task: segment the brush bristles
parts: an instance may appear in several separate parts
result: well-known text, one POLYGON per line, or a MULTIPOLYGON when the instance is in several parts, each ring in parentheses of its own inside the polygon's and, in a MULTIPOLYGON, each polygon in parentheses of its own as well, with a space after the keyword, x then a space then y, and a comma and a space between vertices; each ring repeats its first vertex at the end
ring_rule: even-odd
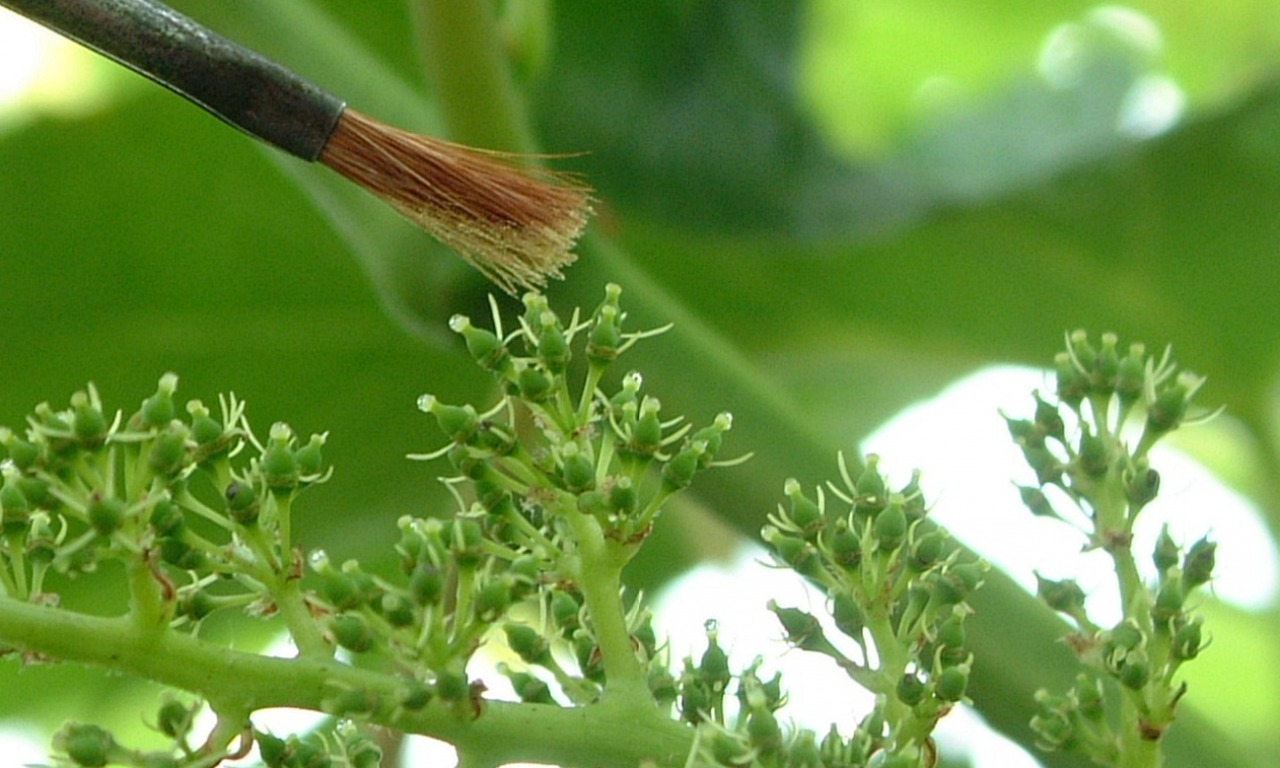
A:
POLYGON ((549 277, 561 278, 561 269, 576 259, 571 250, 591 214, 590 190, 570 177, 536 169, 517 169, 503 162, 519 157, 482 151, 401 130, 346 109, 318 160, 379 197, 465 258, 506 292, 543 287, 549 277))

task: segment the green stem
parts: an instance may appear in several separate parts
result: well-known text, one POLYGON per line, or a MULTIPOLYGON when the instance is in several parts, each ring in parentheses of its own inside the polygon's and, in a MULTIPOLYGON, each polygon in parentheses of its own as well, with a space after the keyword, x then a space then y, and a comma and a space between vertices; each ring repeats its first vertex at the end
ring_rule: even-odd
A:
POLYGON ((605 538, 599 525, 594 519, 575 510, 569 510, 564 512, 578 545, 575 573, 601 654, 606 677, 606 688, 611 691, 628 691, 622 697, 648 697, 644 670, 635 653, 627 626, 622 597, 621 572, 629 558, 627 553, 605 538))
MULTIPOLYGON (((321 711, 339 690, 364 690, 385 703, 396 702, 406 682, 395 675, 351 667, 326 658, 273 658, 234 650, 173 631, 142 633, 129 617, 101 618, 0 598, 0 644, 48 657, 95 665, 153 680, 218 702, 221 710, 249 712, 268 707, 293 707, 321 711)), ((414 713, 388 703, 370 718, 374 723, 407 732, 428 735, 454 743, 472 755, 483 755, 493 764, 522 761, 578 766, 633 766, 648 762, 658 766, 680 766, 692 744, 693 732, 688 726, 672 721, 656 709, 608 703, 577 708, 492 701, 478 719, 459 718, 454 708, 436 703, 414 713)))
POLYGON ((538 150, 529 127, 524 103, 513 81, 490 0, 417 0, 412 7, 427 74, 450 136, 462 142, 488 148, 529 154, 538 150))

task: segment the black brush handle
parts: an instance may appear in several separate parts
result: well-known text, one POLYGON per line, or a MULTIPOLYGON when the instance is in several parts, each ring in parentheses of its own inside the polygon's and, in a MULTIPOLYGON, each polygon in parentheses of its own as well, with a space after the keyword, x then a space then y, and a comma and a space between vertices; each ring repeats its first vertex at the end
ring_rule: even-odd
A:
POLYGON ((223 120, 261 140, 303 159, 316 161, 340 117, 345 103, 281 66, 213 32, 163 4, 149 0, 0 0, 1 4, 169 88, 223 120))

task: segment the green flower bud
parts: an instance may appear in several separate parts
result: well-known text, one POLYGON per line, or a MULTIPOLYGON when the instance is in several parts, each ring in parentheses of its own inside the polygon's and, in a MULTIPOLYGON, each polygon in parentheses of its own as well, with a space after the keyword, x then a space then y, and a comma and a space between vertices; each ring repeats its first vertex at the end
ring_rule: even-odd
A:
POLYGON ((1038 737, 1038 746, 1047 751, 1063 751, 1069 749, 1076 740, 1073 726, 1065 713, 1054 711, 1046 711, 1033 716, 1030 723, 1032 729, 1038 737))
POLYGON ((181 738, 189 733, 193 725, 194 711, 175 699, 167 698, 161 705, 157 714, 156 726, 160 732, 172 738, 181 738))
POLYGON ((162 561, 181 569, 188 570, 198 569, 206 563, 206 558, 203 552, 194 548, 181 538, 176 536, 162 538, 159 543, 159 553, 162 561))
POLYGON ((958 702, 963 698, 967 687, 969 676, 969 669, 962 664, 945 668, 937 678, 935 684, 935 694, 944 701, 951 702, 958 702))
POLYGON ((372 739, 352 727, 349 732, 343 734, 343 750, 350 768, 380 768, 382 761, 382 750, 372 739))
POLYGON ((4 473, 4 482, 0 489, 0 531, 7 536, 17 536, 26 532, 30 522, 30 504, 26 495, 22 489, 17 470, 6 467, 4 473))
POLYGON ((551 614, 553 621, 558 628, 567 632, 580 626, 580 619, 581 601, 568 592, 558 589, 553 595, 551 601, 551 614))
POLYGON ((1057 483, 1063 474, 1064 468, 1061 462, 1053 452, 1043 445, 1039 446, 1023 445, 1022 452, 1025 460, 1030 468, 1036 473, 1037 481, 1041 486, 1057 483))
POLYGON ((391 593, 386 593, 381 596, 378 607, 381 613, 391 626, 398 628, 412 626, 416 619, 412 603, 407 599, 399 595, 391 593))
MULTIPOLYGON (((322 701, 321 709, 329 714, 342 717, 356 717, 369 714, 378 710, 381 703, 377 694, 365 689, 351 689, 341 691, 329 698, 322 701)), ((314 756, 306 758, 310 760, 323 760, 318 764, 326 767, 330 765, 330 757, 326 754, 322 754, 323 748, 317 747, 314 756)), ((309 763, 301 763, 308 766, 313 764, 309 763)))
POLYGON ((617 356, 624 341, 621 328, 622 313, 616 305, 602 304, 598 309, 589 330, 586 351, 589 359, 595 364, 606 364, 612 362, 617 356))
POLYGON ((285 424, 278 422, 271 428, 271 438, 262 456, 260 467, 268 488, 277 493, 293 490, 297 486, 299 475, 296 457, 290 444, 293 437, 292 430, 285 424))
POLYGON ((1089 389, 1088 377, 1077 368, 1070 354, 1065 352, 1056 354, 1054 359, 1056 376, 1056 395, 1057 399, 1072 409, 1076 409, 1083 400, 1089 389))
POLYGON ((438 697, 445 701, 457 703, 468 700, 470 696, 470 683, 462 663, 451 663, 437 674, 436 684, 436 693, 438 697))
POLYGON ((1127 619, 1114 626, 1110 633, 1109 646, 1127 651, 1141 647, 1145 645, 1145 635, 1135 621, 1131 619, 1127 619))
POLYGON ((1118 337, 1113 332, 1104 332, 1101 337, 1101 345, 1094 366, 1096 383, 1102 387, 1104 392, 1113 391, 1120 364, 1120 359, 1117 350, 1118 337))
POLYGON ((1158 472, 1148 466, 1142 466, 1125 479, 1125 493, 1134 513, 1155 499, 1158 494, 1160 486, 1160 476, 1158 472))
POLYGON ((884 508, 887 502, 885 481, 878 471, 879 456, 875 454, 866 455, 864 469, 855 482, 855 490, 857 506, 856 511, 862 514, 868 514, 877 512, 884 508))
MULTIPOLYGON (((301 740, 295 737, 290 737, 289 742, 290 756, 286 764, 287 768, 332 768, 332 759, 324 744, 301 740)), ((364 693, 359 691, 347 691, 329 702, 332 707, 330 714, 360 714, 370 710, 364 693)))
POLYGON ((539 359, 552 374, 560 374, 564 372, 572 356, 571 350, 563 328, 555 314, 548 311, 539 316, 537 324, 533 326, 537 342, 537 354, 539 359))
POLYGON ((1045 578, 1036 573, 1037 594, 1051 609, 1069 616, 1077 616, 1082 614, 1084 610, 1085 594, 1076 581, 1072 579, 1067 579, 1059 581, 1045 578))
POLYGON ((820 623, 811 614, 796 608, 785 608, 770 600, 767 608, 776 615, 783 628, 788 643, 804 650, 834 655, 839 653, 826 638, 820 623))
POLYGON ((1153 551, 1153 561, 1158 573, 1162 575, 1170 569, 1177 566, 1181 554, 1178 546, 1174 541, 1169 533, 1167 524, 1162 528, 1153 551))
POLYGON ((256 523, 260 510, 260 504, 258 500, 256 491, 250 482, 239 480, 230 482, 224 494, 228 504, 228 512, 231 519, 238 524, 249 526, 256 523))
POLYGON ((159 537, 174 536, 181 532, 185 526, 185 517, 182 508, 170 501, 163 500, 156 503, 152 510, 148 521, 151 528, 159 537))
POLYGON ((1081 715, 1091 722, 1100 723, 1104 720, 1106 712, 1106 702, 1101 680, 1092 678, 1081 672, 1077 677, 1073 691, 1077 704, 1077 708, 1081 715))
POLYGON ((598 682, 603 682, 604 676, 603 661, 599 647, 593 636, 584 629, 578 629, 571 638, 576 662, 583 677, 598 682))
POLYGON ((298 471, 302 477, 307 478, 319 475, 323 472, 324 468, 322 449, 327 439, 327 433, 323 434, 313 434, 306 445, 300 447, 295 451, 294 456, 298 471))
POLYGON ((172 373, 166 373, 160 378, 156 392, 142 403, 139 413, 144 424, 149 427, 158 428, 166 425, 175 418, 176 411, 173 399, 173 395, 177 388, 178 377, 172 373))
POLYGON ((1204 646, 1202 639, 1202 620, 1197 617, 1183 624, 1176 629, 1171 646, 1171 653, 1173 658, 1178 661, 1187 661, 1195 658, 1204 646))
POLYGON ((1115 378, 1115 387, 1117 395, 1122 405, 1127 406, 1133 404, 1141 397, 1145 380, 1146 358, 1144 345, 1140 343, 1132 343, 1129 348, 1128 354, 1121 359, 1117 368, 1115 378))
POLYGON ((180 599, 177 608, 178 613, 194 622, 200 622, 218 608, 217 598, 210 594, 205 589, 196 589, 180 599))
POLYGON ((680 681, 680 710, 682 719, 690 723, 697 724, 704 720, 704 713, 711 711, 712 701, 712 695, 703 683, 694 676, 686 674, 680 681))
POLYGON ((184 469, 190 458, 190 454, 187 442, 189 435, 188 428, 176 421, 168 424, 156 437, 148 455, 148 466, 160 477, 174 477, 184 469))
POLYGON ((346 613, 335 616, 330 623, 330 629, 338 645, 354 653, 363 653, 372 649, 375 642, 375 636, 372 629, 364 618, 358 614, 346 613))
POLYGON ((862 552, 861 541, 858 533, 846 518, 837 519, 835 526, 830 530, 826 543, 831 553, 832 561, 839 566, 850 571, 857 569, 862 559, 862 552))
POLYGON ((937 564, 945 558, 947 537, 941 530, 931 530, 917 537, 912 543, 909 561, 910 567, 917 572, 923 572, 937 564))
POLYGON ((1194 589, 1210 581, 1216 562, 1216 544, 1205 537, 1194 543, 1188 551, 1183 563, 1182 576, 1187 591, 1194 589))
POLYGON ((866 615, 864 609, 850 593, 845 591, 839 591, 832 596, 832 615, 837 628, 845 635, 856 640, 861 644, 864 630, 866 625, 866 615))
POLYGON ((937 644, 945 649, 963 649, 967 638, 964 624, 965 618, 962 613, 954 613, 939 625, 937 632, 937 644))
POLYGON ((207 407, 200 400, 193 400, 187 403, 187 410, 191 418, 191 435, 198 445, 203 447, 214 443, 223 437, 224 430, 223 425, 212 417, 207 407))
POLYGON ((40 458, 40 450, 38 446, 19 437, 5 428, 3 432, 3 443, 9 458, 19 470, 24 471, 31 469, 40 458))
POLYGON ((1013 441, 1020 446, 1031 446, 1040 447, 1044 445, 1044 433, 1030 420, 1011 417, 1001 412, 1002 417, 1005 421, 1006 427, 1013 441))
POLYGON ((814 575, 820 572, 823 566, 817 551, 814 547, 802 538, 785 534, 770 525, 762 533, 762 538, 773 550, 778 559, 801 575, 814 575))
POLYGON ((555 700, 547 683, 530 673, 510 670, 505 673, 511 683, 514 691, 521 701, 527 703, 555 704, 555 700))
POLYGON ((266 732, 254 730, 254 739, 259 751, 259 755, 265 765, 269 768, 282 768, 289 751, 286 741, 266 732))
POLYGON ((553 388, 553 379, 539 367, 526 365, 519 368, 517 375, 516 384, 520 397, 528 402, 537 403, 545 402, 549 397, 553 388))
POLYGON ((457 563, 460 568, 476 568, 480 563, 483 556, 483 532, 481 526, 474 518, 466 517, 459 517, 451 520, 448 524, 448 543, 457 563))
POLYGON ((433 416, 442 432, 452 441, 459 444, 469 442, 479 427, 479 415, 471 405, 453 406, 444 404, 432 395, 424 394, 419 397, 417 405, 420 410, 433 416))
POLYGON ((55 743, 75 765, 85 768, 99 768, 107 765, 117 747, 111 734, 98 726, 86 724, 68 723, 55 738, 55 743))
POLYGON ((1138 690, 1144 687, 1150 681, 1150 665, 1143 654, 1139 654, 1135 657, 1129 657, 1120 669, 1118 677, 1121 684, 1129 689, 1138 690))
POLYGON ((655 398, 647 396, 640 403, 631 431, 630 438, 625 444, 619 447, 626 453, 641 457, 650 457, 661 447, 662 431, 662 426, 659 415, 661 406, 660 401, 655 398))
POLYGON ((788 768, 821 768, 827 765, 822 756, 815 735, 812 731, 802 730, 797 735, 796 739, 790 744, 787 764, 788 768))
POLYGON ((1081 471, 1087 476, 1095 478, 1101 477, 1109 471, 1113 458, 1112 446, 1108 439, 1085 431, 1080 440, 1079 450, 1076 460, 1081 471))
POLYGON ((608 493, 608 505, 613 513, 622 517, 628 517, 635 513, 639 504, 639 495, 631 479, 625 476, 614 477, 608 493))
POLYGON ((330 568, 320 572, 320 595, 335 609, 339 611, 347 611, 359 607, 364 602, 364 596, 355 578, 347 573, 330 568))
POLYGON ((727 731, 715 730, 710 739, 711 752, 715 760, 715 765, 727 766, 748 765, 751 761, 750 747, 734 734, 727 731))
POLYGON ((934 583, 936 596, 946 605, 956 604, 964 600, 981 585, 985 571, 987 567, 985 563, 978 562, 958 563, 946 569, 944 573, 934 583))
POLYGON ((1079 329, 1070 333, 1067 340, 1068 349, 1078 364, 1079 368, 1091 376, 1096 369, 1098 357, 1097 351, 1089 341, 1087 333, 1083 329, 1079 329))
POLYGON ((81 447, 92 450, 100 446, 105 442, 109 425, 105 416, 99 407, 93 402, 94 398, 83 392, 77 392, 71 396, 71 404, 73 412, 72 429, 81 447))
POLYGON ((1174 574, 1161 581, 1151 613, 1152 619, 1159 624, 1163 624, 1181 613, 1185 602, 1185 595, 1180 578, 1174 574))
POLYGON ((700 462, 700 468, 704 469, 710 466, 723 444, 724 434, 732 427, 732 414, 727 412, 720 412, 712 423, 694 432, 689 441, 691 443, 702 443, 704 447, 700 462))
POLYGON ((544 665, 551 661, 550 647, 546 639, 534 628, 525 624, 510 622, 503 627, 508 647, 528 664, 544 665))
POLYGON ((1065 423, 1061 416, 1057 405, 1047 402, 1041 398, 1039 392, 1034 392, 1033 396, 1036 403, 1034 418, 1036 432, 1041 435, 1051 437, 1060 442, 1065 442, 1065 423))
POLYGON ((649 669, 647 681, 649 690, 655 702, 665 711, 678 697, 679 693, 675 678, 664 666, 656 665, 649 669))
POLYGON ((411 574, 409 587, 411 596, 419 605, 424 606, 436 604, 442 599, 445 582, 445 576, 440 570, 428 563, 421 563, 411 574))
POLYGON ((462 315, 454 315, 449 321, 449 328, 463 336, 468 352, 480 367, 487 371, 505 372, 510 366, 509 354, 504 344, 493 332, 473 326, 469 318, 462 315))
POLYGON ((701 461, 705 451, 705 444, 698 442, 691 442, 678 453, 663 465, 662 476, 664 489, 670 492, 681 490, 688 487, 691 483, 694 475, 701 467, 701 461))
POLYGON ((1059 518, 1058 514, 1047 497, 1040 488, 1029 486, 1017 486, 1022 502, 1032 514, 1038 517, 1059 518))
POLYGON ((1161 435, 1173 430, 1180 426, 1185 417, 1192 398, 1204 382, 1204 378, 1188 371, 1184 371, 1178 374, 1175 382, 1156 392, 1155 401, 1149 404, 1147 416, 1147 428, 1153 435, 1161 435))
POLYGON ((497 578, 483 584, 476 596, 475 603, 476 616, 483 622, 492 622, 501 617, 512 602, 512 587, 505 579, 497 578))
POLYGON ((563 447, 562 452, 563 465, 561 471, 561 479, 566 489, 573 493, 580 493, 595 487, 595 463, 588 454, 584 452, 574 443, 569 443, 563 447))
POLYGON ((707 632, 708 646, 701 659, 698 670, 699 678, 712 691, 718 693, 723 691, 731 679, 727 654, 718 644, 716 631, 713 623, 709 623, 707 632))
POLYGON ((775 753, 781 748, 783 740, 783 733, 775 715, 770 710, 763 708, 750 710, 746 725, 746 732, 752 747, 762 754, 767 755, 775 753))
POLYGON ((898 700, 910 707, 914 707, 922 701, 927 691, 927 685, 912 673, 906 673, 899 680, 895 689, 895 694, 898 700))
POLYGON ((401 690, 398 696, 398 702, 400 706, 407 710, 416 712, 426 707, 434 696, 433 690, 428 686, 416 681, 409 681, 401 690))
POLYGON ((100 536, 110 536, 122 527, 125 519, 126 507, 123 501, 112 497, 102 497, 95 494, 91 499, 87 507, 87 514, 89 523, 100 536))
POLYGON ((878 545, 881 551, 890 552, 900 547, 906 538, 907 528, 907 523, 904 511, 900 503, 889 503, 876 517, 873 526, 873 532, 878 540, 878 545))
POLYGON ((823 513, 818 504, 805 495, 802 488, 797 480, 791 478, 784 483, 784 492, 790 501, 789 520, 796 528, 805 533, 815 532, 823 527, 824 522, 823 513))

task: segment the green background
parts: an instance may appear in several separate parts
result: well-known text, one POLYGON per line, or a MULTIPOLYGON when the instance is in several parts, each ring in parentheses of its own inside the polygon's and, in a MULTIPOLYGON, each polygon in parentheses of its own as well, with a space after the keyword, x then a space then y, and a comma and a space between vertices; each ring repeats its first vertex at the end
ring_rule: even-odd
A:
MULTIPOLYGON (((695 507, 664 519, 668 530, 632 575, 648 585, 726 547, 710 516, 751 533, 777 501, 788 475, 812 484, 834 473, 834 456, 904 405, 989 362, 1046 363, 1066 329, 1082 327, 1175 348, 1179 360, 1210 377, 1202 401, 1227 406, 1227 443, 1187 445, 1278 521, 1277 437, 1280 217, 1280 5, 1266 0, 1130 3, 1146 22, 1084 3, 636 0, 613 2, 513 2, 500 13, 519 106, 541 151, 573 154, 552 164, 585 174, 601 200, 581 261, 550 291, 553 304, 594 306, 606 281, 619 281, 635 327, 675 321, 676 330, 630 355, 666 408, 702 423, 722 409, 736 414, 730 447, 757 454, 747 467, 709 475, 695 507), (1181 121, 1153 138, 1116 129, 1135 86, 1156 78, 1178 85, 1187 100, 1181 121), (1040 68, 1046 50, 1062 57, 1040 68)), ((162 90, 102 63, 105 103, 73 118, 48 113, 0 121, 0 423, 18 426, 30 407, 95 382, 110 406, 133 409, 168 369, 181 374, 180 395, 208 400, 234 389, 260 430, 285 419, 303 434, 328 430, 333 482, 304 501, 297 536, 341 559, 386 557, 398 515, 440 513, 449 506, 429 467, 402 458, 435 447, 436 435, 413 405, 419 393, 487 403, 489 385, 444 326, 455 311, 487 318, 487 285, 456 258, 333 174, 266 150, 162 90)), ((524 149, 498 124, 468 118, 467 91, 484 83, 444 53, 411 3, 186 0, 173 6, 302 73, 369 114, 410 128, 496 148, 524 149)), ((1251 615, 1208 604, 1213 639, 1170 743, 1171 765, 1272 765, 1279 761, 1275 609, 1251 615)), ((1026 742, 1029 691, 1071 678, 1053 620, 996 578, 974 623, 979 666, 975 703, 1014 738, 1026 742)), ((70 669, 5 666, 0 683, 0 718, 22 713, 51 728, 67 717, 137 719, 122 684, 70 669)))

